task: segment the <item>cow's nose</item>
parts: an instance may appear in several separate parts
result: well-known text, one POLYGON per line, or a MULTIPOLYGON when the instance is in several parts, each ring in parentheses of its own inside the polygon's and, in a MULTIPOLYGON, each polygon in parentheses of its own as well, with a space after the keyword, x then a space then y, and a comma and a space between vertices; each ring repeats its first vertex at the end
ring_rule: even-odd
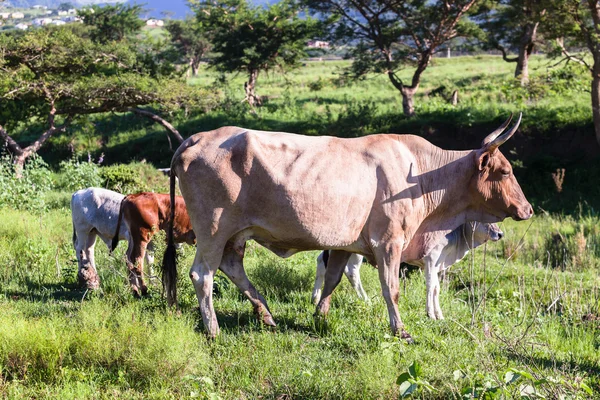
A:
POLYGON ((534 213, 532 206, 528 203, 527 205, 518 211, 517 214, 516 219, 514 216, 513 219, 518 220, 526 220, 532 217, 534 213))
POLYGON ((501 240, 503 238, 504 234, 503 232, 498 232, 498 240, 501 240))

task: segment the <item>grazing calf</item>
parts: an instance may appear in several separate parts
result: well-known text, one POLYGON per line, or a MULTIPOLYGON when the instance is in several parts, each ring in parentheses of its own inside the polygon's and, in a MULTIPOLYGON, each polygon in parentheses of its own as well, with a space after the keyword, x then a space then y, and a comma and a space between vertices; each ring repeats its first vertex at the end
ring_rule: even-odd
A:
MULTIPOLYGON (((503 237, 503 233, 496 224, 470 222, 462 225, 435 242, 434 246, 420 260, 406 260, 408 264, 418 266, 425 269, 426 284, 427 292, 426 308, 428 316, 433 319, 444 319, 439 303, 440 286, 438 276, 440 271, 444 271, 467 255, 469 251, 481 245, 489 240, 496 241, 503 237)), ((360 269, 363 259, 361 255, 353 254, 346 266, 344 272, 361 299, 368 299, 360 280, 360 269)), ((319 302, 327 264, 327 251, 323 251, 317 258, 317 272, 312 297, 314 304, 319 302)))
MULTIPOLYGON (((90 289, 95 289, 99 287, 99 279, 95 263, 94 249, 97 235, 110 248, 114 233, 116 229, 120 205, 122 200, 125 196, 116 192, 100 188, 89 187, 76 192, 72 195, 71 204, 73 231, 73 242, 78 262, 78 279, 80 283, 90 289)), ((128 240, 129 232, 125 227, 120 232, 117 240, 128 240)), ((150 264, 154 261, 151 253, 146 253, 146 260, 150 264)))
MULTIPOLYGON (((147 288, 143 279, 143 259, 146 253, 147 246, 157 231, 166 229, 169 215, 171 211, 171 202, 168 194, 159 194, 146 192, 125 196, 121 203, 115 230, 113 234, 112 249, 116 247, 120 233, 121 226, 129 232, 127 255, 127 263, 129 271, 129 281, 134 295, 138 296, 147 294, 147 288)), ((180 243, 195 244, 195 237, 184 201, 181 196, 175 196, 174 241, 180 243)))

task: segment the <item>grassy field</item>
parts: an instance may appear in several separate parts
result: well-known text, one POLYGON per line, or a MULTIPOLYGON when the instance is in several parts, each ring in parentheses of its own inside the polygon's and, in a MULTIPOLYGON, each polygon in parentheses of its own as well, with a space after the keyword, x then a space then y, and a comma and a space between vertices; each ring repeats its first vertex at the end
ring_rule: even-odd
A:
MULTIPOLYGON (((179 311, 168 310, 158 280, 149 270, 150 296, 136 301, 127 288, 123 242, 112 256, 101 242, 96 246, 102 290, 90 293, 76 285, 77 264, 71 240, 70 193, 98 179, 110 188, 127 192, 143 189, 166 192, 167 180, 152 167, 165 167, 171 156, 163 130, 127 115, 106 115, 53 140, 43 156, 58 172, 33 175, 32 182, 48 179, 43 189, 9 185, 0 172, 0 202, 11 187, 12 203, 0 204, 0 394, 3 398, 108 399, 218 398, 227 399, 331 399, 396 398, 402 393, 397 380, 416 361, 421 368, 413 396, 417 398, 541 398, 600 398, 600 230, 594 171, 599 164, 580 155, 579 165, 565 149, 565 159, 533 164, 508 144, 502 149, 512 160, 517 175, 537 214, 527 222, 506 221, 500 225, 506 235, 502 241, 482 247, 453 268, 442 285, 441 304, 447 320, 433 321, 426 318, 424 274, 407 269, 402 284, 399 313, 417 343, 411 346, 389 335, 388 317, 375 269, 365 264, 360 273, 371 303, 361 302, 345 278, 334 294, 326 327, 315 326, 310 298, 318 252, 305 252, 283 261, 251 241, 245 261, 250 279, 266 297, 278 327, 273 329, 262 327, 252 313, 250 304, 228 279, 218 274, 215 286, 215 306, 222 333, 216 341, 207 341, 188 272, 195 251, 185 246, 179 256, 179 311), (80 156, 90 152, 93 161, 105 152, 105 164, 142 162, 98 168, 87 163, 58 166, 59 161, 70 156, 70 147, 80 156), (550 174, 558 166, 568 167, 561 193, 550 174), (565 214, 546 210, 569 210, 565 214)), ((435 60, 416 99, 418 117, 409 120, 401 115, 401 99, 382 76, 355 83, 345 82, 334 73, 348 62, 311 62, 285 77, 275 74, 259 77, 257 91, 266 96, 264 106, 252 114, 242 103, 242 75, 214 85, 219 75, 206 69, 189 83, 213 86, 223 99, 218 110, 174 117, 178 129, 185 135, 227 124, 304 133, 354 136, 376 132, 414 132, 452 148, 472 148, 511 111, 524 110, 525 118, 517 141, 563 134, 593 136, 587 80, 581 70, 547 70, 548 61, 535 57, 532 62, 532 85, 522 89, 510 78, 514 65, 486 56, 435 60), (461 101, 456 108, 427 92, 440 87, 459 90, 461 101)), ((159 261, 164 248, 160 246, 155 257, 159 261)), ((31 134, 26 128, 20 138, 31 134)))

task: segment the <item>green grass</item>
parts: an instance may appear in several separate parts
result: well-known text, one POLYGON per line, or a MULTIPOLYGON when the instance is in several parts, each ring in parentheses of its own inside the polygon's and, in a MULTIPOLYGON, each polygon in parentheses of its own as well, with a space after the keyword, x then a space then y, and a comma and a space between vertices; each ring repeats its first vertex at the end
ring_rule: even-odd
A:
MULTIPOLYGON (((366 265, 360 271, 372 304, 361 302, 345 278, 334 294, 326 329, 314 325, 310 300, 317 252, 301 253, 285 261, 254 243, 249 244, 245 263, 250 279, 266 297, 278 326, 274 329, 264 328, 252 314, 250 305, 227 278, 217 275, 215 306, 223 334, 213 342, 205 338, 193 288, 186 272, 192 261, 194 249, 186 246, 180 255, 180 312, 167 310, 158 281, 153 281, 150 298, 134 300, 126 285, 123 242, 111 257, 102 243, 97 243, 97 259, 103 290, 89 294, 77 287, 75 254, 72 247, 69 209, 57 208, 41 215, 0 209, 0 220, 12 222, 0 225, 0 394, 7 398, 176 398, 217 395, 223 398, 388 398, 398 396, 397 377, 416 359, 423 367, 423 378, 437 389, 425 398, 453 398, 470 385, 501 382, 510 366, 531 373, 538 378, 563 378, 567 383, 545 383, 540 387, 548 393, 584 393, 573 383, 581 379, 600 394, 600 369, 598 305, 598 217, 594 215, 560 219, 538 216, 531 223, 507 221, 501 225, 507 236, 503 241, 486 246, 484 275, 483 248, 453 268, 440 296, 447 320, 433 321, 426 318, 424 278, 419 271, 411 272, 403 283, 400 301, 401 316, 417 343, 410 346, 390 336, 387 313, 380 291, 376 270, 366 265), (566 261, 555 269, 544 254, 553 251, 552 236, 558 228, 564 237, 566 261), (510 261, 506 260, 527 230, 524 243, 510 261), (486 291, 485 304, 480 306, 472 321, 472 309, 486 291), (452 374, 460 369, 466 377, 455 381, 452 374), (586 241, 582 248, 576 233, 581 231, 586 241)), ((524 381, 507 387, 514 395, 524 381)))

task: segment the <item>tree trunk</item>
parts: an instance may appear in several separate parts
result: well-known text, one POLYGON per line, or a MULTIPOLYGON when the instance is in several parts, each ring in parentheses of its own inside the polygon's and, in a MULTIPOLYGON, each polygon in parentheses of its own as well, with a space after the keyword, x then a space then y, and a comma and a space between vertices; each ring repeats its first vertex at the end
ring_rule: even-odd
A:
POLYGON ((193 77, 197 77, 199 70, 200 62, 200 58, 193 57, 190 61, 190 65, 192 76, 193 77))
POLYGON ((534 47, 539 23, 529 23, 525 25, 519 46, 519 51, 515 73, 515 78, 519 78, 521 85, 526 85, 529 81, 528 63, 530 55, 532 54, 534 47))
POLYGON ((600 61, 595 61, 593 68, 593 76, 591 88, 592 105, 592 109, 594 128, 597 141, 600 145, 600 61))
POLYGON ((413 98, 416 91, 416 89, 410 88, 405 86, 401 92, 402 96, 403 110, 404 115, 410 117, 415 115, 414 107, 414 102, 413 98))
POLYGON ((255 87, 257 79, 259 72, 258 70, 250 70, 248 80, 244 85, 246 95, 245 99, 253 108, 255 105, 260 106, 260 98, 256 95, 255 91, 255 87))

